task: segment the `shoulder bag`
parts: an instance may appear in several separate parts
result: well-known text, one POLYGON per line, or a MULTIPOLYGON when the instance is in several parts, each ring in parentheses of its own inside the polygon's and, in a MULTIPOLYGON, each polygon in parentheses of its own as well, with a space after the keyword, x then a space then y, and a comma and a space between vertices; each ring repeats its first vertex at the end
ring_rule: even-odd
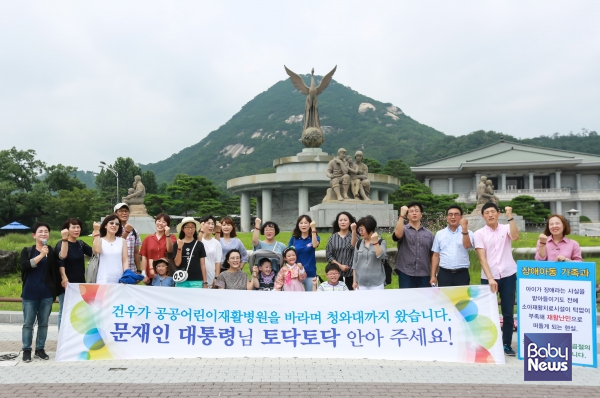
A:
POLYGON ((197 243, 198 243, 198 240, 195 240, 195 242, 191 252, 188 258, 186 270, 179 270, 174 273, 172 278, 175 283, 180 283, 185 282, 188 278, 188 271, 191 261, 192 256, 193 258, 195 248, 197 243))

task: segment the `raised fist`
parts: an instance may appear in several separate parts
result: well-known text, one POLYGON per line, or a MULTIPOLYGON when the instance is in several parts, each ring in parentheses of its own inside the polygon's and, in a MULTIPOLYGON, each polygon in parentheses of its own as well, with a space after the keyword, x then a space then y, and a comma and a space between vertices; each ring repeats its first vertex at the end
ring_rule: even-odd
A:
POLYGON ((69 235, 69 233, 68 229, 65 229, 61 230, 61 236, 63 240, 67 239, 69 235))
POLYGON ((356 223, 351 223, 350 227, 352 232, 356 232, 357 227, 356 223))
POLYGON ((260 228, 262 220, 261 219, 257 217, 255 220, 255 228, 260 228))
POLYGON ((220 222, 218 221, 216 222, 215 231, 213 232, 218 233, 222 232, 221 231, 222 226, 220 222))
POLYGON ((466 218, 462 218, 460 221, 460 225, 462 228, 462 232, 467 232, 468 228, 468 219, 466 218))
POLYGON ((310 226, 311 229, 314 230, 316 229, 316 223, 313 219, 313 221, 311 221, 310 226))
POLYGON ((301 270, 304 269, 303 265, 300 263, 296 263, 297 265, 301 270))
POLYGON ((540 244, 546 244, 547 242, 548 237, 544 234, 540 234, 538 238, 540 242, 540 244))
POLYGON ((312 284, 313 286, 317 286, 318 282, 318 278, 316 277, 315 276, 312 280, 312 284))
POLYGON ((252 272, 253 274, 255 273, 257 274, 259 270, 258 266, 254 265, 252 268, 252 272))
POLYGON ((131 233, 133 231, 134 227, 130 224, 126 224, 124 228, 124 231, 128 233, 131 233))
POLYGON ((203 233, 205 232, 203 230, 204 226, 204 222, 203 222, 201 223, 200 224, 200 231, 198 232, 203 233))
POLYGON ((402 206, 400 210, 400 216, 405 217, 408 212, 408 207, 406 206, 402 206))
POLYGON ((378 243, 379 237, 378 238, 378 233, 374 232, 371 236, 371 243, 373 244, 378 243))
POLYGON ((93 223, 93 228, 94 232, 99 232, 101 224, 100 224, 96 222, 93 223))
POLYGON ((164 229, 165 236, 166 234, 167 236, 170 235, 170 228, 171 227, 167 226, 164 229))
POLYGON ((178 248, 178 249, 182 249, 184 244, 184 243, 181 239, 177 239, 177 243, 176 241, 178 248))
POLYGON ((505 209, 505 211, 507 218, 511 218, 512 216, 512 207, 508 206, 506 206, 505 209))

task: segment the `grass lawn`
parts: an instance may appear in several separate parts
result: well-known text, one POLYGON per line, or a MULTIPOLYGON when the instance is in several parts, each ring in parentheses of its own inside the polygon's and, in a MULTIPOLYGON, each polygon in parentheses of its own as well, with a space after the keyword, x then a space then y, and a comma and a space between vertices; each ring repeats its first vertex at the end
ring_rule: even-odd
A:
MULTIPOLYGON (((25 246, 34 244, 30 234, 10 234, 0 237, 0 250, 7 250, 20 252, 25 246)), ((0 297, 19 297, 21 293, 21 283, 20 274, 15 273, 10 275, 0 277, 0 297)), ((513 243, 514 248, 526 248, 535 247, 539 233, 521 233, 518 241, 513 243)), ((481 267, 475 251, 470 251, 471 266, 469 270, 472 284, 480 284, 481 267)), ((600 237, 568 236, 576 241, 583 247, 588 246, 600 246, 600 237)), ((596 283, 600 283, 600 257, 584 256, 584 262, 596 262, 596 283)), ((247 249, 252 249, 252 233, 238 233, 238 237, 244 244, 247 249)), ((0 303, 0 310, 8 310, 21 311, 21 303, 0 303)), ((291 232, 281 232, 275 239, 287 244, 291 236, 291 232)), ((321 243, 318 250, 324 250, 330 235, 329 233, 320 233, 321 243)), ((54 247, 60 239, 60 232, 52 231, 49 242, 54 247)), ((317 263, 317 273, 326 280, 324 270, 327 263, 317 263)), ((386 289, 398 288, 398 280, 395 274, 392 282, 386 289)), ((391 233, 383 233, 381 237, 387 241, 389 246, 392 242, 391 233)), ((92 241, 92 236, 83 236, 82 240, 91 245, 92 241)), ((521 256, 514 259, 533 259, 533 256, 521 256)), ((58 311, 58 304, 54 304, 53 311, 58 311)), ((251 274, 247 265, 244 269, 246 273, 251 274)), ((147 235, 141 235, 142 240, 147 235)))

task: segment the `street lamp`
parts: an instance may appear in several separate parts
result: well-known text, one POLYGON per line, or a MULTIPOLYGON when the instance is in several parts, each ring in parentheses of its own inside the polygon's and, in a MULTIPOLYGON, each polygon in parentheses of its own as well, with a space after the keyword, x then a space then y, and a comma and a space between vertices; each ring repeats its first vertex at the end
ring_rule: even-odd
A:
POLYGON ((117 188, 117 193, 116 202, 114 203, 119 203, 119 181, 118 172, 114 169, 107 165, 106 164, 105 162, 101 161, 100 162, 100 168, 103 169, 105 168, 110 171, 116 176, 117 188))

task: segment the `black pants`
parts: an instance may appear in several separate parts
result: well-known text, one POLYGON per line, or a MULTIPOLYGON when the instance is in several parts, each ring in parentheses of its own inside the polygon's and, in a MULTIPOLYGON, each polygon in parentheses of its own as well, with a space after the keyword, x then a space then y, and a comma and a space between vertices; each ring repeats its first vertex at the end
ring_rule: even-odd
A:
POLYGON ((353 290, 353 276, 351 275, 347 277, 342 277, 344 283, 345 283, 349 290, 353 290))
POLYGON ((440 267, 437 277, 439 287, 460 286, 470 285, 470 277, 469 273, 468 268, 463 268, 456 270, 450 270, 440 267))
MULTIPOLYGON (((510 346, 512 342, 512 338, 514 326, 514 310, 516 290, 516 280, 517 282, 516 274, 507 277, 495 279, 498 284, 498 291, 501 301, 501 310, 503 317, 502 333, 503 335, 503 344, 510 346)), ((481 278, 481 284, 489 284, 488 280, 481 278)))

